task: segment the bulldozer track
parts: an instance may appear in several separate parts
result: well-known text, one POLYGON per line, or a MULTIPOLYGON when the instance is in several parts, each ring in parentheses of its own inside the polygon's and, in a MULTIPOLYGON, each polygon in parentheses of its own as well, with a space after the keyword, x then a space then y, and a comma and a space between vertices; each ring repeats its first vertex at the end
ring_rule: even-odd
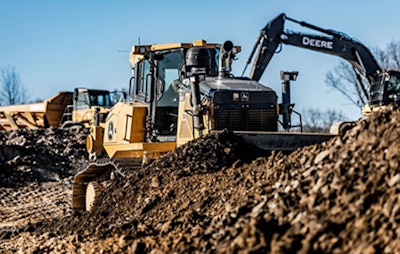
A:
POLYGON ((101 159, 91 163, 83 170, 78 173, 75 177, 73 188, 73 193, 72 197, 73 201, 73 209, 80 210, 86 209, 86 190, 89 183, 93 181, 108 181, 112 177, 125 177, 132 172, 141 168, 142 166, 142 158, 120 158, 118 159, 101 159))
POLYGON ((100 168, 113 167, 114 171, 121 176, 124 177, 130 174, 132 171, 140 169, 142 166, 142 158, 120 158, 116 159, 101 159, 97 161, 93 162, 85 169, 97 167, 100 168))

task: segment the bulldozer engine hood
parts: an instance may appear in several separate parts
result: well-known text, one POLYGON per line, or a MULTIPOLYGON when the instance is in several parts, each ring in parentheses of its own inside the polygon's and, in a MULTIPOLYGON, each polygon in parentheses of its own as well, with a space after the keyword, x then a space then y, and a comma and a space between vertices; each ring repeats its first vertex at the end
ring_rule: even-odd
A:
POLYGON ((207 97, 208 104, 210 113, 213 119, 213 130, 219 130, 228 129, 234 131, 277 131, 278 114, 277 103, 277 95, 273 90, 260 84, 254 80, 246 79, 231 79, 227 78, 221 79, 215 78, 208 78, 200 83, 200 91, 202 95, 207 97))
POLYGON ((208 78, 200 83, 200 91, 203 95, 207 95, 211 97, 214 103, 231 103, 234 105, 241 105, 262 104, 266 104, 277 105, 277 96, 275 91, 268 87, 264 86, 257 82, 253 80, 249 79, 230 79, 226 78, 222 79, 214 78, 208 78))

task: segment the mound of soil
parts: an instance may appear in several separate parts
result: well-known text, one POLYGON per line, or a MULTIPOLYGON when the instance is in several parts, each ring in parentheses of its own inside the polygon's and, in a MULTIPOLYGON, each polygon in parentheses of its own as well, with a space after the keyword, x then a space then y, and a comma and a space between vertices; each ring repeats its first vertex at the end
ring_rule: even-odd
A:
POLYGON ((358 122, 355 127, 343 134, 324 143, 299 149, 289 155, 278 152, 266 154, 247 144, 239 137, 227 132, 207 136, 189 143, 169 153, 125 178, 115 178, 102 193, 90 213, 61 216, 33 223, 13 234, 7 236, 6 249, 10 251, 33 252, 68 252, 179 253, 400 253, 400 147, 400 110, 395 107, 358 122))
POLYGON ((88 132, 85 128, 77 126, 72 128, 62 129, 51 128, 47 129, 28 130, 24 129, 12 131, 0 131, 0 187, 20 187, 31 184, 34 182, 38 183, 50 181, 56 181, 76 174, 78 166, 86 161, 87 155, 85 148, 85 143, 88 132))

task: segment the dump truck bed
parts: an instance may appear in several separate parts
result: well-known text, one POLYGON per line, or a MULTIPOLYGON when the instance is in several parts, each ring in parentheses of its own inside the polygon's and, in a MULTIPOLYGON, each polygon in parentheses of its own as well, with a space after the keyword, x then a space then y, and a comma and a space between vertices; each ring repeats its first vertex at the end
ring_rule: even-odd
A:
POLYGON ((29 129, 34 129, 42 127, 58 127, 61 122, 63 114, 67 106, 72 104, 73 92, 61 92, 56 95, 42 102, 29 104, 12 105, 0 107, 0 130, 9 130, 26 128, 29 129))

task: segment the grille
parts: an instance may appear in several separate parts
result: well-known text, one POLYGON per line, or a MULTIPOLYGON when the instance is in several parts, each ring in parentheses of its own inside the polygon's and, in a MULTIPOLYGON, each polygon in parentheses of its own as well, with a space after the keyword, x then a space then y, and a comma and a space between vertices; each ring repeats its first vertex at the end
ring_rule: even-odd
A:
POLYGON ((226 109, 221 109, 215 110, 215 130, 222 130, 226 128, 230 130, 237 131, 277 131, 278 121, 276 111, 276 107, 272 108, 264 109, 244 108, 240 108, 236 109, 232 108, 226 109))

